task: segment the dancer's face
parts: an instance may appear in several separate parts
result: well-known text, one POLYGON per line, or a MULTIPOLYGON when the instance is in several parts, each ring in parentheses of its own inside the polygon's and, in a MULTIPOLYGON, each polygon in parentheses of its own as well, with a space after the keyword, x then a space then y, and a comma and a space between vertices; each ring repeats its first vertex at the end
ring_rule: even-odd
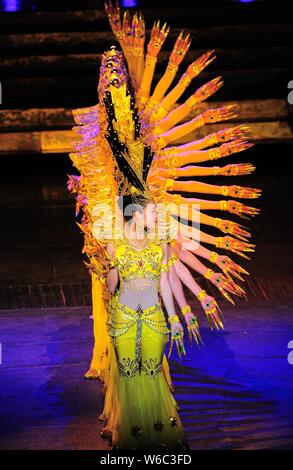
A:
POLYGON ((142 212, 138 211, 135 211, 134 216, 137 223, 138 221, 141 225, 143 222, 143 226, 149 228, 154 228, 156 224, 157 218, 157 214, 156 205, 152 203, 149 203, 144 207, 142 212))
POLYGON ((157 214, 156 205, 152 203, 149 203, 144 209, 144 223, 145 227, 150 228, 154 228, 156 224, 157 218, 157 214))

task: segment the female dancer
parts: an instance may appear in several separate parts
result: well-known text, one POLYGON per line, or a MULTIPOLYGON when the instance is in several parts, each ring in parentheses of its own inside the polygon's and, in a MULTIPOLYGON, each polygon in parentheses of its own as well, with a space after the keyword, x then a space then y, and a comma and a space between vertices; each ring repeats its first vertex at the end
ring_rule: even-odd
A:
POLYGON ((175 311, 172 292, 168 280, 168 244, 160 242, 154 234, 156 219, 155 206, 142 197, 136 198, 135 205, 132 198, 123 197, 124 204, 131 203, 133 214, 124 224, 124 239, 114 244, 108 243, 106 247, 110 257, 110 269, 107 276, 107 285, 110 291, 114 293, 120 283, 110 310, 109 327, 108 331, 113 343, 117 362, 116 369, 116 400, 108 407, 106 393, 106 425, 102 435, 111 439, 115 449, 189 449, 179 416, 177 403, 173 397, 162 369, 163 356, 170 329, 173 336, 179 335, 180 341, 183 334, 183 328, 175 311), (168 328, 159 298, 159 291, 166 307, 170 328, 168 328), (107 409, 111 410, 107 416, 107 409), (149 231, 144 231, 145 226, 149 231))

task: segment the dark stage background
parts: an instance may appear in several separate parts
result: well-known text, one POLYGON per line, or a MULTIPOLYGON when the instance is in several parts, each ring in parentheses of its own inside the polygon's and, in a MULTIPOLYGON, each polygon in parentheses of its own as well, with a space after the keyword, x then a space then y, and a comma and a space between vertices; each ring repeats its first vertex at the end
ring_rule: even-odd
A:
MULTIPOLYGON (((0 1, 0 80, 2 87, 2 103, 0 107, 1 215, 0 274, 0 341, 2 345, 0 397, 1 432, 0 449, 91 449, 108 448, 99 435, 101 425, 97 419, 102 403, 100 385, 97 381, 84 382, 82 376, 88 365, 92 344, 90 310, 91 294, 88 274, 81 260, 82 237, 74 221, 74 202, 66 190, 67 174, 74 172, 66 150, 61 150, 72 124, 71 109, 95 104, 100 54, 115 42, 106 20, 100 1, 16 1, 0 1), (48 141, 54 146, 48 154, 48 141)), ((171 369, 184 425, 193 449, 293 449, 292 366, 288 355, 293 346, 288 346, 293 337, 292 304, 293 294, 292 255, 292 106, 288 101, 288 83, 293 80, 292 43, 293 21, 286 2, 190 1, 139 1, 149 28, 155 18, 165 19, 174 31, 164 50, 169 51, 178 31, 183 27, 193 33, 193 43, 183 66, 210 48, 216 49, 217 59, 199 78, 191 91, 210 79, 222 74, 225 86, 209 101, 222 102, 240 101, 244 121, 253 126, 254 147, 243 154, 233 156, 233 162, 252 162, 258 167, 254 174, 227 182, 263 188, 263 197, 255 204, 262 209, 261 215, 249 223, 257 247, 250 263, 240 263, 251 272, 246 284, 247 298, 233 307, 222 303, 226 319, 225 333, 211 333, 203 319, 203 335, 206 345, 198 351, 188 349, 188 359, 182 362, 172 356, 171 369)), ((166 54, 156 70, 160 73, 167 61, 166 54)))

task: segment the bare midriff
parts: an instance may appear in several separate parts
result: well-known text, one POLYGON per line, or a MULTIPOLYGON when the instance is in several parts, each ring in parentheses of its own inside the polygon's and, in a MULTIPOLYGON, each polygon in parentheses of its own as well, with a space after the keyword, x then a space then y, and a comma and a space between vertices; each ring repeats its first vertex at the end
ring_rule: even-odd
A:
POLYGON ((139 304, 144 309, 151 307, 159 302, 158 292, 159 288, 159 281, 157 280, 145 278, 137 278, 130 280, 122 280, 121 282, 119 300, 122 303, 135 310, 139 304))

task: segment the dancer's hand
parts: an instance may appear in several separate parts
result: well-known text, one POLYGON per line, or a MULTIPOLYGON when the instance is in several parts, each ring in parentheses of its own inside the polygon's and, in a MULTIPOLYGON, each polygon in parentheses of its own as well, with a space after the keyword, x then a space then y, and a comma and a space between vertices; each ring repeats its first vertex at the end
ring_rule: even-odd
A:
MULTIPOLYGON (((210 160, 216 160, 245 150, 255 145, 245 140, 239 139, 221 145, 218 147, 212 148, 208 150, 208 156, 210 160)), ((200 116, 203 117, 205 123, 217 122, 223 120, 228 119, 235 116, 232 115, 232 110, 229 118, 229 110, 226 111, 228 112, 224 113, 211 114, 210 116, 206 115, 207 111, 200 116)))
POLYGON ((69 178, 67 182, 67 187, 69 192, 75 193, 79 192, 80 184, 80 176, 74 175, 68 175, 69 178))
MULTIPOLYGON (((168 358, 169 358, 173 349, 174 343, 175 342, 179 358, 181 358, 182 353, 185 357, 186 355, 183 337, 184 339, 184 332, 183 327, 180 321, 176 321, 178 322, 173 322, 171 325, 171 340, 168 354, 168 358)), ((169 320, 170 322, 170 317, 169 320)))
POLYGON ((184 38, 183 31, 181 31, 175 43, 174 47, 170 56, 169 63, 176 66, 179 66, 187 52, 190 46, 191 42, 190 38, 190 34, 187 34, 184 38))
POLYGON ((219 174, 223 176, 229 176, 246 175, 250 174, 254 171, 256 167, 253 164, 249 163, 239 163, 237 164, 228 164, 223 167, 219 167, 219 174))
POLYGON ((217 77, 217 78, 211 80, 199 88, 186 102, 186 103, 191 109, 199 103, 207 99, 217 91, 223 84, 223 80, 222 82, 221 77, 217 77))
POLYGON ((222 194, 225 195, 232 197, 241 198, 247 198, 251 199, 253 198, 257 198, 261 196, 261 189, 256 188, 244 187, 236 185, 232 185, 230 186, 222 186, 222 194))
POLYGON ((251 133, 251 129, 247 126, 241 125, 233 127, 223 129, 211 134, 205 138, 212 142, 212 144, 223 143, 233 140, 245 140, 250 133, 251 133))
POLYGON ((193 345, 193 339, 198 347, 199 345, 199 341, 203 342, 199 331, 199 327, 197 318, 191 311, 187 313, 184 316, 186 322, 190 343, 191 347, 193 345))
POLYGON ((141 14, 139 14, 135 13, 132 20, 132 29, 134 37, 134 47, 142 48, 144 47, 145 37, 145 23, 143 18, 141 14))
POLYGON ((218 304, 215 299, 211 296, 207 295, 205 291, 203 289, 197 296, 198 300, 200 300, 200 302, 204 310, 208 320, 211 329, 213 330, 214 328, 219 329, 224 329, 224 327, 222 321, 221 322, 222 313, 218 304))
POLYGON ((122 31, 122 37, 124 45, 127 48, 133 48, 134 44, 134 38, 133 27, 131 18, 130 14, 128 10, 126 10, 123 16, 122 31))
POLYGON ((242 203, 238 202, 234 200, 222 200, 224 201, 220 201, 220 210, 226 210, 230 213, 237 215, 240 217, 244 219, 248 219, 249 221, 250 217, 249 216, 253 217, 259 214, 260 213, 260 209, 250 206, 248 206, 242 203))
POLYGON ((216 245, 218 248, 222 248, 233 252, 245 258, 246 258, 250 259, 245 255, 244 256, 243 252, 254 252, 255 250, 255 244, 251 244, 234 238, 229 236, 224 236, 226 237, 217 237, 216 240, 216 245))
POLYGON ((192 79, 199 75, 203 69, 207 67, 216 57, 217 56, 213 55, 215 51, 211 50, 199 57, 197 60, 190 64, 186 72, 186 73, 190 79, 192 79))
POLYGON ((109 21, 112 30, 118 40, 121 40, 122 36, 122 28, 120 14, 120 10, 118 2, 116 2, 116 6, 115 7, 111 1, 108 2, 105 2, 105 11, 109 21))
MULTIPOLYGON (((205 123, 214 123, 223 121, 237 117, 238 113, 238 107, 235 103, 231 105, 227 105, 220 108, 209 109, 203 112, 202 116, 204 120, 205 123)), ((222 144, 224 145, 222 146, 226 145, 228 144, 222 144)))
POLYGON ((160 28, 160 21, 155 21, 151 31, 151 37, 147 47, 147 54, 152 57, 157 57, 161 49, 163 44, 165 41, 170 29, 165 22, 162 28, 160 28))
POLYGON ((248 271, 247 271, 228 257, 229 256, 223 255, 217 255, 216 260, 214 257, 214 262, 223 272, 226 276, 230 276, 231 278, 231 275, 243 281, 245 280, 240 275, 240 274, 244 274, 249 275, 248 271))
POLYGON ((220 273, 215 273, 212 269, 208 269, 204 276, 211 281, 219 290, 224 297, 230 302, 234 305, 234 301, 228 293, 229 292, 235 295, 240 297, 244 296, 245 292, 242 288, 235 283, 232 278, 227 278, 224 274, 220 273))
POLYGON ((246 238, 251 238, 251 234, 247 231, 243 229, 246 228, 240 224, 237 223, 229 220, 224 220, 216 217, 215 222, 215 226, 224 233, 227 233, 232 234, 236 237, 246 242, 246 238))

